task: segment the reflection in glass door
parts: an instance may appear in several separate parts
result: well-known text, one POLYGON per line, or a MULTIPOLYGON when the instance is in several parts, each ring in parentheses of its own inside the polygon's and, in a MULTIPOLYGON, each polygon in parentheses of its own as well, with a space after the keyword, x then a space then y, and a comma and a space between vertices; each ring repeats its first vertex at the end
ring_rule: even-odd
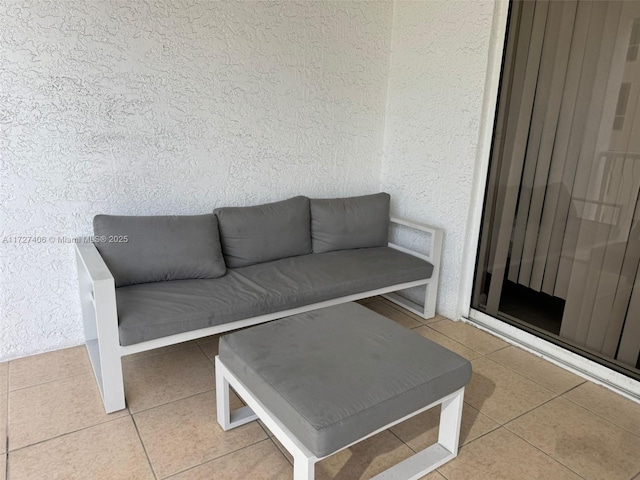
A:
POLYGON ((511 8, 478 258, 472 306, 600 361, 635 378, 640 377, 640 1, 513 1, 511 8))

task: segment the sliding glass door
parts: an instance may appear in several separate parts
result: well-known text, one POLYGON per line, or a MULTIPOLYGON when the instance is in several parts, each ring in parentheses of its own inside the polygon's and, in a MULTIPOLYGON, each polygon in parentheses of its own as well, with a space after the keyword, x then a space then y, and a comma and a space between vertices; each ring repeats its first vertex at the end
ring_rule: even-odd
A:
POLYGON ((640 1, 568 1, 514 1, 511 7, 472 303, 472 307, 569 347, 633 377, 640 378, 640 146, 640 1))

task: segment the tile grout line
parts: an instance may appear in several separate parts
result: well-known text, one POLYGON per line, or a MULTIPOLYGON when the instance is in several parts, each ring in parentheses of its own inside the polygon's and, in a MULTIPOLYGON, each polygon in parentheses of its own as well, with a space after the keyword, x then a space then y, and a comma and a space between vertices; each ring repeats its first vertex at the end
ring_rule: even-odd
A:
POLYGON ((45 439, 19 447, 11 451, 6 452, 7 456, 10 454, 29 448, 33 446, 42 444, 53 440, 96 427, 102 425, 126 418, 130 413, 126 414, 128 415, 123 415, 117 418, 110 419, 91 425, 80 428, 67 432, 45 439))
MULTIPOLYGON (((484 353, 480 352, 452 337, 432 327, 433 324, 443 322, 454 322, 454 320, 444 317, 437 321, 429 323, 425 323, 414 318, 412 313, 397 305, 381 297, 380 301, 395 310, 416 321, 421 324, 409 329, 411 330, 422 327, 426 327, 456 343, 478 354, 478 358, 483 357, 500 350, 513 346, 505 341, 506 345, 490 352, 484 353)), ((499 340, 502 340, 497 337, 487 332, 483 332, 499 340)), ((370 310, 375 312, 375 310, 371 309, 370 310)))
POLYGON ((274 438, 278 439, 274 436, 275 437, 270 437, 268 438, 278 451, 285 459, 290 466, 293 467, 293 464, 289 459, 282 449, 274 440, 274 438))
MULTIPOLYGON (((531 412, 541 406, 559 397, 560 395, 554 392, 550 391, 554 396, 540 404, 535 406, 528 410, 520 414, 504 423, 497 419, 482 411, 481 408, 475 406, 464 399, 464 403, 475 409, 479 413, 485 416, 491 420, 499 426, 481 435, 483 436, 494 431, 512 421, 522 416, 531 412)), ((486 356, 489 354, 484 354, 479 357, 474 359, 474 361, 484 358, 492 360, 486 356)), ((466 444, 470 443, 481 437, 477 437, 466 444)), ((517 374, 521 376, 523 375, 517 374)))
MULTIPOLYGON (((412 448, 408 443, 401 439, 398 435, 393 432, 391 428, 387 429, 387 430, 405 445, 416 455, 419 451, 423 451, 425 449, 417 451, 412 448)), ((446 476, 441 472, 440 473, 439 467, 434 470, 432 470, 432 472, 436 472, 440 475, 446 480, 448 480, 446 476)), ((499 426, 492 430, 482 435, 483 436, 496 430, 500 428, 500 424, 499 426)), ((464 445, 460 445, 458 449, 458 454, 460 450, 464 445)), ((467 443, 467 444, 472 442, 472 441, 477 439, 474 439, 467 443)), ((457 454, 456 457, 457 459, 457 454)))
POLYGON ((465 448, 472 443, 484 437, 501 429, 503 429, 508 432, 511 433, 543 454, 555 462, 562 466, 566 468, 580 478, 580 479, 585 480, 585 477, 576 472, 572 469, 557 459, 545 452, 516 433, 506 427, 506 425, 500 425, 499 427, 483 434, 467 443, 459 449, 465 448))
MULTIPOLYGON (((417 451, 413 449, 410 445, 399 437, 396 433, 391 430, 391 428, 389 428, 385 431, 387 431, 390 433, 395 437, 403 444, 406 446, 415 454, 417 453, 417 451)), ((413 417, 412 417, 410 418, 415 418, 413 417)))
POLYGON ((257 423, 267 436, 270 440, 272 438, 267 430, 267 428, 259 418, 256 420, 255 420, 257 423))
MULTIPOLYGON (((214 375, 213 382, 213 386, 205 390, 188 395, 184 397, 177 398, 133 412, 129 405, 128 409, 131 415, 133 415, 147 411, 159 407, 167 405, 171 403, 193 397, 197 395, 203 394, 208 392, 215 391, 215 374, 214 375)), ((206 359, 213 367, 215 372, 215 366, 210 358, 206 354, 199 344, 197 344, 188 346, 190 347, 198 347, 198 350, 206 359)), ((132 362, 128 362, 128 364, 155 358, 160 355, 157 355, 132 362)), ((165 354, 172 354, 183 349, 173 350, 165 354)))
MULTIPOLYGON (((405 309, 394 303, 384 299, 385 302, 389 302, 386 304, 398 312, 418 322, 424 326, 424 322, 432 319, 425 319, 421 317, 419 319, 414 317, 419 317, 418 315, 405 309)), ((365 306, 367 305, 362 305, 365 306)))
MULTIPOLYGON (((211 392, 215 392, 215 383, 214 388, 210 389, 164 403, 134 412, 129 412, 132 418, 142 445, 155 478, 158 479, 158 477, 148 454, 146 447, 138 429, 137 423, 135 419, 135 415, 168 405, 172 403, 188 399, 200 395, 211 392)), ((211 462, 231 454, 265 441, 272 440, 259 422, 258 421, 258 426, 262 429, 266 436, 266 438, 252 443, 245 446, 198 464, 176 472, 165 478, 169 478, 180 474, 211 462)), ((190 345, 188 347, 197 346, 201 352, 211 364, 215 367, 214 360, 209 357, 204 350, 203 345, 196 342, 194 345, 190 345)), ((279 453, 282 454, 279 448, 274 444, 279 453)), ((284 454, 283 455, 289 464, 290 463, 284 454)), ((173 353, 174 350, 170 351, 164 353, 173 353)), ((147 360, 145 358, 139 360, 147 360)))
POLYGON ((446 320, 453 321, 453 320, 440 316, 442 318, 438 320, 432 320, 440 315, 437 314, 433 317, 426 319, 395 304, 390 305, 390 307, 398 312, 419 323, 419 326, 427 326, 431 324, 446 320))
MULTIPOLYGON (((522 378, 533 383, 538 386, 545 389, 554 395, 553 399, 563 395, 562 393, 558 393, 541 384, 530 378, 505 365, 494 360, 487 356, 490 354, 485 354, 485 359, 492 362, 497 365, 507 369, 522 378)), ((543 404, 548 402, 546 400, 543 404)), ((522 415, 517 415, 519 416, 515 418, 517 418, 522 415)), ((494 352, 489 352, 492 353, 494 352)), ((536 408, 538 407, 533 407, 536 408)))
MULTIPOLYGON (((440 322, 444 322, 448 321, 453 322, 453 320, 444 317, 436 322, 432 322, 431 324, 425 323, 414 318, 401 307, 398 306, 397 308, 393 305, 388 305, 392 308, 398 312, 406 316, 410 319, 415 321, 420 324, 413 327, 408 328, 408 330, 413 330, 424 327, 427 327, 431 330, 443 336, 459 345, 472 351, 480 356, 484 356, 488 354, 494 352, 489 352, 486 354, 481 353, 453 338, 431 327, 431 325, 440 322)), ((374 310, 369 308, 370 310, 391 320, 398 324, 400 323, 374 310)), ((497 350, 499 350, 503 348, 507 348, 509 345, 504 346, 497 350)))
MULTIPOLYGON (((468 441, 463 444, 460 441, 459 449, 465 447, 471 443, 478 439, 494 432, 501 428, 504 425, 501 425, 490 417, 486 417, 495 422, 497 426, 491 429, 477 437, 472 439, 468 441)), ((483 414, 478 409, 478 413, 481 413, 481 414, 486 416, 486 414, 483 414)))
MULTIPOLYGON (((467 442, 463 445, 459 445, 459 451, 464 448, 465 448, 472 443, 498 430, 504 426, 499 424, 498 425, 498 426, 488 431, 483 433, 477 437, 467 442)), ((487 417, 492 420, 494 420, 490 417, 487 417)))
POLYGON ((418 321, 412 317, 402 312, 395 310, 400 314, 405 316, 409 320, 418 324, 414 326, 407 326, 403 325, 400 321, 392 318, 391 317, 372 309, 365 306, 367 308, 372 312, 377 314, 399 325, 408 330, 412 330, 424 326, 424 324, 418 321))
MULTIPOLYGON (((55 439, 100 425, 127 417, 124 415, 113 419, 109 419, 64 433, 16 448, 13 452, 17 451, 55 439)), ((131 411, 130 407, 126 407, 127 414, 133 418, 133 415, 144 412, 167 405, 174 402, 187 399, 199 395, 213 391, 215 391, 215 385, 214 387, 185 397, 179 398, 134 412, 131 411)), ((86 372, 61 378, 22 388, 9 392, 7 387, 7 418, 8 420, 9 398, 9 394, 15 392, 24 390, 42 385, 53 383, 56 381, 61 380, 78 377, 92 372, 86 372)), ((9 445, 8 424, 7 427, 7 433, 5 441, 6 445, 6 454, 8 457, 9 451, 9 445)), ((207 359, 212 363, 211 360, 202 349, 200 349, 207 359)), ((165 352, 167 353, 174 353, 173 352, 165 352)))
MULTIPOLYGON (((481 353, 453 338, 433 328, 429 325, 423 325, 423 327, 426 327, 438 334, 463 347, 479 355, 477 357, 473 359, 475 360, 479 358, 484 357, 490 353, 494 353, 493 352, 485 353, 481 353)), ((431 340, 437 343, 439 343, 434 340, 431 340)))
MULTIPOLYGON (((210 459, 198 464, 186 468, 186 469, 173 473, 170 475, 162 478, 161 480, 167 480, 181 474, 212 462, 216 461, 232 454, 253 446, 255 446, 263 442, 271 440, 267 435, 267 438, 260 440, 256 441, 252 443, 228 452, 214 458, 210 459)), ((279 449, 275 448, 279 451, 279 449)))
MULTIPOLYGON (((617 427, 622 429, 628 433, 640 439, 640 434, 629 430, 624 426, 617 423, 605 417, 601 414, 583 405, 582 405, 568 397, 564 397, 564 394, 560 395, 563 399, 568 401, 577 406, 584 409, 611 424, 617 427)), ((567 393, 574 389, 572 389, 564 393, 567 393)))
POLYGON ((507 431, 512 433, 526 442, 541 452, 548 457, 552 459, 561 465, 565 467, 583 479, 585 478, 570 467, 566 465, 558 459, 549 454, 530 442, 525 438, 520 435, 516 432, 510 429, 507 425, 543 406, 557 399, 562 397, 563 394, 559 394, 555 396, 555 397, 544 402, 530 410, 519 415, 500 426, 505 428, 507 431))
MULTIPOLYGON (((502 347, 496 350, 488 353, 492 354, 505 349, 512 347, 514 347, 514 345, 508 344, 502 347)), ((497 336, 496 338, 498 338, 497 336)))
POLYGON ((130 416, 132 421, 141 445, 145 454, 145 456, 150 467, 153 477, 157 480, 158 476, 150 459, 148 452, 141 435, 136 421, 133 415, 131 413, 130 416))
POLYGON ((83 375, 91 374, 92 378, 94 378, 93 371, 91 369, 87 370, 87 371, 57 378, 48 380, 40 383, 34 384, 11 390, 8 389, 7 394, 24 391, 24 390, 54 383, 58 381, 79 377, 83 375))
POLYGON ((505 424, 504 429, 513 434, 534 448, 542 453, 549 458, 566 468, 575 474, 580 478, 584 480, 586 478, 577 472, 572 468, 565 464, 563 462, 549 454, 520 435, 516 432, 506 427, 505 424))
MULTIPOLYGON (((537 381, 531 378, 526 376, 519 372, 509 366, 497 361, 487 356, 503 349, 500 349, 493 352, 486 354, 487 359, 499 365, 528 380, 558 396, 561 396, 587 382, 589 380, 585 380, 579 384, 572 387, 568 390, 562 393, 558 393, 543 385, 537 381)), ((545 359, 541 357, 537 357, 553 366, 556 366, 545 359)), ((567 372, 564 369, 563 372, 567 372)))
MULTIPOLYGON (((209 357, 202 347, 203 346, 199 344, 197 345, 201 348, 200 349, 205 356, 214 367, 214 371, 215 369, 215 361, 209 357)), ((214 373, 214 383, 215 381, 215 371, 214 373)))
POLYGON ((570 392, 574 390, 588 382, 589 382, 588 380, 584 380, 584 381, 577 385, 560 394, 560 396, 564 396, 565 394, 570 392))
MULTIPOLYGON (((20 357, 6 361, 7 365, 7 387, 8 393, 24 390, 24 389, 54 382, 60 380, 74 377, 93 372, 90 360, 87 352, 85 343, 82 344, 44 352, 42 352, 24 357, 20 357), (74 349, 80 349, 87 354, 85 358, 87 363, 85 371, 80 372, 58 377, 48 380, 14 389, 10 389, 10 373, 11 365, 17 361, 36 358, 42 355, 47 355, 74 349)), ((70 364, 75 364, 75 362, 70 362, 70 364)))
POLYGON ((202 391, 191 394, 187 396, 178 398, 159 404, 148 407, 134 412, 128 407, 129 411, 132 416, 171 404, 172 403, 192 398, 196 396, 211 392, 215 392, 215 386, 211 388, 203 391, 202 391))
MULTIPOLYGON (((560 395, 557 395, 545 401, 518 415, 504 423, 501 423, 491 417, 488 418, 490 418, 498 423, 500 423, 500 426, 506 426, 507 424, 512 422, 520 418, 525 415, 526 415, 543 406, 560 397, 560 395)), ((488 416, 486 413, 484 414, 488 416)))
MULTIPOLYGON (((438 467, 435 471, 440 475, 446 480, 448 480, 448 478, 444 473, 440 471, 440 467, 438 467)), ((454 461, 455 459, 455 458, 451 460, 454 461)))
MULTIPOLYGON (((488 352, 484 353, 480 352, 456 339, 434 328, 430 325, 425 325, 441 335, 449 339, 482 356, 486 356, 495 352, 511 346, 508 344, 495 350, 488 352)), ((449 321, 450 322, 455 322, 449 319, 445 319, 438 322, 434 322, 434 324, 437 323, 449 321)), ((488 334, 492 337, 501 340, 501 339, 490 334, 488 334)), ((488 333, 487 331, 483 333, 488 333)))
MULTIPOLYGON (((499 340, 506 344, 489 352, 484 353, 481 355, 488 355, 500 350, 510 347, 515 346, 509 343, 495 335, 489 332, 476 327, 475 325, 468 323, 464 321, 457 321, 443 317, 443 319, 432 323, 433 326, 438 323, 451 322, 456 323, 460 323, 464 325, 467 325, 472 328, 476 331, 482 332, 488 335, 492 338, 499 340)), ((468 348, 475 351, 472 347, 468 346, 444 333, 432 327, 432 329, 445 336, 457 342, 462 344, 468 348)))

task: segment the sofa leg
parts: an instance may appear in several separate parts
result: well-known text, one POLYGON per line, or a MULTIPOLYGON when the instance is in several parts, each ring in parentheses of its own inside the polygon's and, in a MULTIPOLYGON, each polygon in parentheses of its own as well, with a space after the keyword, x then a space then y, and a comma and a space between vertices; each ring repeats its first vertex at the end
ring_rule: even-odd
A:
POLYGON ((103 400, 106 412, 110 413, 121 410, 126 408, 124 384, 121 357, 115 357, 107 361, 103 368, 103 400))
POLYGON ((424 309, 423 318, 428 319, 435 317, 436 313, 437 289, 437 280, 435 283, 432 279, 426 286, 424 309))
POLYGON ((122 365, 120 356, 115 354, 109 355, 101 354, 97 338, 86 342, 87 348, 97 382, 102 398, 106 413, 112 413, 124 409, 126 406, 122 365))

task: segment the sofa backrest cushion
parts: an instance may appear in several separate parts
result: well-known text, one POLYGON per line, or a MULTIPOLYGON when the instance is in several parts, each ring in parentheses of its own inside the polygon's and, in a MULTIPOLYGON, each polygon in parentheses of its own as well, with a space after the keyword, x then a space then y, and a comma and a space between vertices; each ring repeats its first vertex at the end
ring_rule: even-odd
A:
POLYGON ((346 198, 328 199, 310 199, 312 245, 314 254, 345 249, 387 246, 390 214, 390 196, 386 192, 377 194, 346 198))
POLYGON ((214 214, 187 216, 125 216, 97 215, 94 219, 94 233, 96 237, 96 246, 115 279, 116 287, 145 283, 172 280, 217 278, 226 274, 226 267, 222 254, 217 219, 214 214))
POLYGON ((219 208, 214 211, 218 218, 223 253, 228 268, 237 268, 278 259, 311 253, 310 221, 309 198, 298 196, 283 201, 250 207, 227 207, 219 208))

